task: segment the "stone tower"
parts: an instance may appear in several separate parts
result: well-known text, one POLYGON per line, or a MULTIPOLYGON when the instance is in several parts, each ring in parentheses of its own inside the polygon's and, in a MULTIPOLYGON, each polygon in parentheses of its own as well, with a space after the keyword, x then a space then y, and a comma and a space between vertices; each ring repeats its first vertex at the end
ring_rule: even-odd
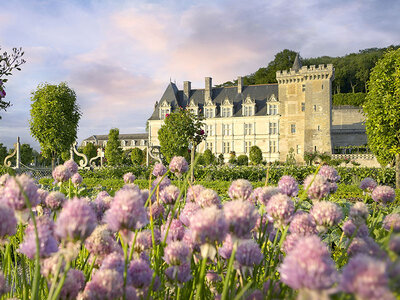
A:
POLYGON ((292 148, 297 161, 303 161, 303 156, 305 151, 309 152, 316 151, 323 153, 332 153, 331 133, 332 117, 331 113, 332 109, 332 81, 334 78, 334 69, 332 64, 315 66, 302 66, 298 53, 297 54, 292 68, 288 71, 277 71, 276 76, 278 82, 279 98, 280 107, 278 112, 281 116, 279 126, 280 140, 279 144, 280 160, 285 161, 288 154, 292 148))

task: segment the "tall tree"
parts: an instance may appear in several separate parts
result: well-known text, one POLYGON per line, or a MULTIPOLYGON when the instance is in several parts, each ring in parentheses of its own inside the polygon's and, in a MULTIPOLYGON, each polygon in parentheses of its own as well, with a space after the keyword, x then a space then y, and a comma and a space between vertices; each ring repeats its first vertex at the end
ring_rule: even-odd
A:
POLYGON ((131 151, 131 160, 134 165, 141 165, 143 162, 145 156, 144 152, 140 149, 136 147, 131 151))
POLYGON ((22 164, 27 165, 29 165, 33 160, 33 148, 28 144, 22 144, 20 150, 20 155, 22 164))
POLYGON ((92 158, 97 156, 97 147, 92 143, 87 143, 84 147, 82 151, 87 157, 89 161, 92 158))
POLYGON ((363 108, 364 113, 366 117, 366 129, 369 147, 374 153, 381 164, 386 164, 395 161, 396 165, 396 187, 400 189, 400 94, 400 49, 388 51, 377 63, 371 73, 368 85, 368 93, 363 108))
POLYGON ((255 145, 250 148, 249 158, 252 164, 257 165, 261 163, 263 158, 262 156, 262 152, 260 148, 257 146, 255 145))
POLYGON ((122 164, 123 158, 123 152, 121 147, 121 143, 119 139, 119 130, 118 128, 114 128, 112 129, 111 129, 108 136, 108 140, 105 149, 105 157, 107 160, 108 165, 114 166, 122 164))
POLYGON ((32 93, 31 102, 32 100, 31 109, 30 129, 32 136, 36 138, 39 142, 44 156, 52 159, 52 167, 55 168, 55 158, 64 151, 69 149, 73 142, 76 141, 78 124, 81 114, 79 107, 76 100, 76 93, 64 83, 57 85, 45 84, 39 85, 36 91, 32 93))
POLYGON ((8 155, 7 149, 6 146, 4 146, 1 142, 0 145, 0 167, 3 166, 5 157, 8 155))

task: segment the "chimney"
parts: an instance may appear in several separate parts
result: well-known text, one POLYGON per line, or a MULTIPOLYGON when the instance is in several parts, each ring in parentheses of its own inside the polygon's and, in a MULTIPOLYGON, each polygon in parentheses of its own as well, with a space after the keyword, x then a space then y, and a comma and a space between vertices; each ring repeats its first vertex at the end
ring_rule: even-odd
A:
POLYGON ((191 82, 189 81, 184 81, 184 101, 186 106, 189 102, 191 87, 191 82))
POLYGON ((205 99, 212 98, 212 78, 210 77, 205 77, 205 99))
POLYGON ((238 94, 241 94, 243 89, 243 77, 239 76, 238 77, 238 84, 237 86, 238 90, 238 94))

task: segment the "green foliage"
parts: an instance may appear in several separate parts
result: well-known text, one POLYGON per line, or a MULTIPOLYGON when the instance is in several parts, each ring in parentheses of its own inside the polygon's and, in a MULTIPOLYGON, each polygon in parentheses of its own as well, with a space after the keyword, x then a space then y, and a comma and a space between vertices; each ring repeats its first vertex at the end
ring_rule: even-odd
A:
POLYGON ((88 143, 83 147, 82 152, 82 153, 86 155, 89 161, 92 158, 97 156, 97 147, 92 143, 88 143))
POLYGON ((134 165, 140 165, 142 164, 145 157, 144 152, 140 149, 136 147, 131 152, 131 160, 134 165))
POLYGON ((239 155, 237 159, 237 164, 240 166, 247 166, 248 164, 248 156, 244 154, 243 155, 239 155))
POLYGON ((123 153, 119 139, 119 130, 118 128, 115 128, 111 129, 108 136, 108 140, 105 149, 105 157, 107 160, 107 164, 111 166, 116 166, 121 164, 123 159, 123 153))
POLYGON ((386 164, 393 161, 396 153, 399 153, 400 143, 400 74, 400 49, 388 51, 383 58, 378 61, 372 71, 368 85, 369 90, 363 108, 364 113, 366 117, 366 131, 368 138, 368 142, 369 146, 380 162, 386 164))
POLYGON ((261 163, 262 161, 262 153, 261 149, 257 146, 255 145, 250 148, 249 158, 251 163, 255 165, 257 165, 261 163))
POLYGON ((15 171, 12 168, 4 166, 5 165, 0 165, 0 176, 4 175, 5 174, 16 175, 15 171))
POLYGON ((189 147, 190 144, 197 146, 205 137, 203 129, 204 125, 199 117, 182 108, 178 108, 168 116, 167 116, 158 132, 158 138, 160 142, 161 151, 168 163, 174 156, 184 156, 188 161, 190 160, 189 147))
POLYGON ((309 152, 305 151, 304 154, 304 160, 308 166, 311 166, 313 162, 316 158, 318 154, 316 153, 318 152, 309 152))
POLYGON ((202 156, 204 161, 205 166, 206 165, 209 165, 214 164, 214 163, 216 159, 215 155, 212 153, 210 149, 206 149, 203 154, 202 156))
POLYGON ((365 101, 366 93, 360 92, 356 93, 338 93, 333 95, 332 101, 334 106, 345 105, 357 106, 361 106, 363 105, 365 101))
POLYGON ((8 155, 7 149, 1 142, 0 145, 0 166, 3 166, 5 157, 8 155))
POLYGON ((288 153, 286 157, 286 164, 289 165, 293 166, 296 165, 296 162, 294 153, 294 149, 292 148, 290 148, 288 153))
POLYGON ((22 164, 27 165, 29 165, 31 162, 32 164, 33 156, 33 148, 28 144, 22 144, 20 150, 20 156, 22 164))
POLYGON ((230 154, 230 156, 228 162, 231 164, 237 164, 236 154, 233 150, 230 154))
POLYGON ((29 120, 31 133, 39 142, 42 150, 43 156, 55 160, 56 156, 69 149, 72 144, 76 139, 78 124, 81 114, 78 106, 76 102, 76 95, 74 91, 68 87, 66 83, 61 83, 58 85, 42 84, 38 86, 37 90, 32 93, 31 102, 31 119, 29 120))
POLYGON ((223 165, 224 163, 224 156, 221 152, 218 157, 218 163, 219 165, 223 165))

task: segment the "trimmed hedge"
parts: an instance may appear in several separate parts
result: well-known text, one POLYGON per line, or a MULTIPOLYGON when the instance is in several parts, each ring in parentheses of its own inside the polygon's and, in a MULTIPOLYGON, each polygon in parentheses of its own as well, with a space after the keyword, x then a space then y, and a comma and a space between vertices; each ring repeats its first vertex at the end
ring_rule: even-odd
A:
POLYGON ((334 94, 333 97, 333 105, 335 106, 346 105, 357 106, 361 107, 363 104, 365 100, 366 94, 364 93, 360 92, 358 93, 342 93, 334 94))

